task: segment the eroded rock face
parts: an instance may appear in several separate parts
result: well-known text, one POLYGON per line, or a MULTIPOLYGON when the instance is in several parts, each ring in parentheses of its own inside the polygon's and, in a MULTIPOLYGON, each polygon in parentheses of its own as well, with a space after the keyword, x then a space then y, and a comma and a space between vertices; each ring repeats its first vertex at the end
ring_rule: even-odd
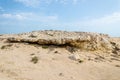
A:
POLYGON ((74 32, 58 31, 34 31, 34 32, 19 34, 13 36, 8 38, 8 41, 13 42, 21 42, 34 43, 48 45, 68 45, 80 48, 80 49, 85 50, 96 51, 94 50, 108 51, 112 49, 112 45, 111 45, 109 36, 105 34, 92 33, 86 32, 74 32))

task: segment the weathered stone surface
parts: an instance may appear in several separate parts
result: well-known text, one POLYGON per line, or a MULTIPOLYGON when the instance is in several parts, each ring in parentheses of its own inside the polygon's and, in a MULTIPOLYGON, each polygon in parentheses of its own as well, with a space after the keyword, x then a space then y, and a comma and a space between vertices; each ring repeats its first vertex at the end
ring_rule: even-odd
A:
POLYGON ((110 37, 108 35, 104 34, 95 33, 85 32, 75 32, 59 31, 34 31, 34 32, 19 34, 17 34, 8 38, 8 41, 15 42, 23 42, 32 43, 52 45, 68 45, 80 48, 80 49, 85 50, 96 51, 94 50, 108 51, 112 49, 112 44, 110 42, 110 37))

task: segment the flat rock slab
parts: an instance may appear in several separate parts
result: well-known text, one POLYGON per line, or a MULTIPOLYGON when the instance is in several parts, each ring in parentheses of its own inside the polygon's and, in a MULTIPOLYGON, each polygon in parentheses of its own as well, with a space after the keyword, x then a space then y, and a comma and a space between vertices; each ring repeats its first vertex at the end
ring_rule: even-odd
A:
POLYGON ((72 46, 77 47, 84 50, 93 50, 91 51, 98 50, 103 50, 101 51, 111 50, 112 48, 112 46, 110 42, 110 37, 108 35, 104 34, 95 33, 85 32, 73 32, 61 31, 57 31, 47 30, 49 31, 45 30, 47 31, 35 31, 27 33, 17 34, 12 35, 6 39, 11 42, 22 42, 33 43, 45 45, 68 45, 72 46))

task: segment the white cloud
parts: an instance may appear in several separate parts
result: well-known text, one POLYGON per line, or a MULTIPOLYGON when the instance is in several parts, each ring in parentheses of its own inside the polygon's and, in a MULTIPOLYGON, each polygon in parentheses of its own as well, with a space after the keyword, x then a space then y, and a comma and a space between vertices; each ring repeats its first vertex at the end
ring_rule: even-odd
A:
POLYGON ((10 20, 8 19, 17 20, 26 21, 30 21, 43 22, 56 22, 58 20, 58 16, 56 15, 51 15, 49 16, 40 14, 30 13, 15 13, 17 14, 4 13, 5 14, 1 14, 0 17, 1 19, 5 19, 10 20))
POLYGON ((114 12, 114 13, 107 15, 104 16, 99 18, 95 18, 89 19, 82 21, 70 22, 72 23, 63 22, 59 21, 59 17, 56 15, 47 15, 43 14, 29 13, 19 13, 9 14, 11 13, 7 14, 0 14, 0 25, 7 25, 5 24, 12 25, 10 24, 17 26, 17 25, 19 26, 23 26, 27 27, 32 26, 30 27, 37 26, 41 27, 41 29, 45 27, 46 30, 48 26, 48 29, 55 29, 70 30, 88 31, 97 32, 108 33, 112 35, 117 36, 119 33, 120 35, 119 29, 120 31, 120 12, 114 12))
POLYGON ((116 12, 114 13, 113 13, 109 15, 107 15, 97 19, 92 19, 84 22, 84 24, 86 24, 90 26, 95 26, 108 25, 115 24, 120 22, 120 12, 116 12))
POLYGON ((114 12, 114 13, 103 16, 104 17, 96 18, 89 19, 82 21, 82 20, 69 23, 70 22, 66 23, 68 22, 56 24, 56 26, 61 26, 61 28, 68 30, 73 30, 77 31, 75 30, 81 31, 96 32, 104 33, 108 33, 112 35, 113 35, 117 36, 115 35, 120 34, 120 30, 119 32, 120 28, 120 12, 114 12))
POLYGON ((117 23, 118 24, 119 23, 120 25, 120 12, 115 12, 113 13, 108 15, 102 16, 104 17, 97 18, 89 19, 85 21, 77 21, 74 23, 78 26, 103 26, 107 25, 116 24, 117 23))
POLYGON ((119 29, 120 31, 120 12, 114 12, 114 13, 103 16, 104 17, 96 18, 89 19, 82 21, 82 20, 74 22, 63 24, 68 27, 67 29, 69 29, 69 26, 72 30, 78 30, 92 32, 96 32, 105 33, 109 34, 113 36, 119 36, 120 32, 119 29))
POLYGON ((104 17, 96 18, 89 19, 82 21, 78 21, 69 23, 65 22, 67 23, 62 23, 58 20, 58 16, 56 15, 46 15, 42 14, 30 13, 23 13, 9 14, 11 13, 1 14, 0 17, 2 19, 11 19, 15 20, 28 21, 43 22, 44 23, 48 22, 46 23, 55 22, 56 22, 62 26, 76 26, 80 27, 85 26, 92 27, 90 26, 98 28, 96 27, 105 27, 106 26, 117 25, 115 24, 120 25, 120 12, 115 12, 113 13, 112 14, 103 16, 104 17))
POLYGON ((26 18, 27 17, 21 14, 16 14, 4 13, 6 14, 1 14, 0 17, 2 18, 9 19, 22 20, 26 18))

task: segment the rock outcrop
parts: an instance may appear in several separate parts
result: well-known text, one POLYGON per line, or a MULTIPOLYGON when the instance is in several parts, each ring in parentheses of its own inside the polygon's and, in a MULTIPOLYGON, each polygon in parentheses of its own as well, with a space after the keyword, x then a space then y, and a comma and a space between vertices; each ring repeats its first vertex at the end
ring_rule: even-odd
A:
POLYGON ((53 31, 47 30, 49 31, 36 31, 28 33, 18 34, 15 35, 8 38, 8 41, 13 42, 22 42, 33 43, 45 45, 67 45, 77 47, 81 49, 82 50, 97 51, 95 50, 106 51, 111 51, 112 49, 112 45, 110 41, 110 37, 108 35, 104 34, 95 33, 85 32, 75 32, 59 31, 53 31))

